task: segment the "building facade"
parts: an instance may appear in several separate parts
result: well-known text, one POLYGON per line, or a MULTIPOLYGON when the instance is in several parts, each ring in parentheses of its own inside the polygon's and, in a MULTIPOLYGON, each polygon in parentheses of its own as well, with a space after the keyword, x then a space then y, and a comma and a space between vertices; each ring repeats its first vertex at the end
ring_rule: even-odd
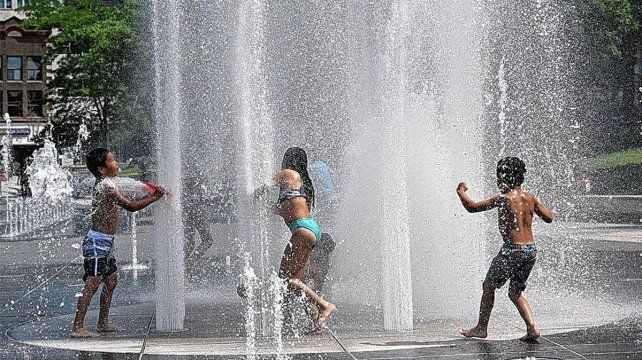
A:
POLYGON ((2 91, 0 98, 0 111, 5 119, 0 120, 0 136, 11 134, 15 159, 20 162, 33 151, 35 146, 33 139, 45 126, 47 122, 46 98, 47 94, 47 66, 43 61, 46 49, 47 32, 37 31, 22 28, 21 24, 25 18, 25 14, 15 9, 26 5, 26 0, 0 0, 0 84, 2 91), (11 122, 10 127, 6 121, 7 114, 11 122))

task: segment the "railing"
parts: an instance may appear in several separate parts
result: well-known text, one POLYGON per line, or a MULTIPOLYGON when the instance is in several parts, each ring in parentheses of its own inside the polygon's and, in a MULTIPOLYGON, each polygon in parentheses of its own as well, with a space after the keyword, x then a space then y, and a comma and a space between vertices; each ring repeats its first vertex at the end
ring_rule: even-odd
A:
POLYGON ((73 212, 68 201, 61 201, 53 202, 42 199, 24 198, 7 198, 5 206, 4 227, 0 227, 0 236, 5 237, 14 237, 24 235, 37 230, 49 227, 61 221, 69 219, 72 216, 73 212))

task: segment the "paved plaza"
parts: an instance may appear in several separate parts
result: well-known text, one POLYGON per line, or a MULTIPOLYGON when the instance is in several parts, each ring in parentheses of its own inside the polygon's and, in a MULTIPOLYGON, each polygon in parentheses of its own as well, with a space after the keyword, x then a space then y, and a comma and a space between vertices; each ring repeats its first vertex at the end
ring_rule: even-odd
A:
MULTIPOLYGON (((138 233, 139 262, 150 267, 136 272, 127 269, 128 256, 121 256, 119 287, 116 291, 111 320, 124 328, 122 332, 85 340, 69 339, 69 333, 76 302, 75 295, 82 290, 81 263, 78 247, 81 235, 76 224, 70 224, 44 239, 24 238, 17 241, 3 240, 0 244, 0 328, 4 335, 0 344, 0 359, 243 359, 247 357, 243 312, 245 303, 236 296, 234 276, 227 276, 223 268, 214 270, 208 278, 189 285, 185 331, 169 334, 154 331, 153 246, 149 225, 140 226, 138 233)), ((562 298, 533 304, 543 335, 538 344, 527 344, 516 340, 524 334, 524 328, 514 308, 504 296, 498 301, 492 318, 489 338, 485 340, 465 339, 457 335, 458 327, 472 324, 475 319, 461 314, 441 319, 416 317, 414 331, 396 333, 382 331, 380 310, 347 305, 340 308, 323 333, 316 335, 284 335, 281 351, 272 341, 258 341, 255 346, 256 358, 282 358, 279 353, 296 359, 642 359, 642 280, 640 274, 642 259, 642 226, 568 223, 563 227, 579 235, 591 250, 614 255, 603 261, 622 261, 626 266, 613 266, 615 273, 602 275, 611 278, 601 288, 601 300, 570 300, 574 305, 560 313, 543 309, 560 309, 553 304, 562 298), (583 316, 586 312, 600 316, 583 316)), ((119 238, 119 254, 129 254, 131 250, 131 234, 124 228, 119 238)), ((98 301, 94 301, 86 322, 89 329, 95 328, 98 301)), ((579 297, 592 298, 597 294, 585 293, 579 297)), ((529 292, 537 295, 537 288, 529 292)))

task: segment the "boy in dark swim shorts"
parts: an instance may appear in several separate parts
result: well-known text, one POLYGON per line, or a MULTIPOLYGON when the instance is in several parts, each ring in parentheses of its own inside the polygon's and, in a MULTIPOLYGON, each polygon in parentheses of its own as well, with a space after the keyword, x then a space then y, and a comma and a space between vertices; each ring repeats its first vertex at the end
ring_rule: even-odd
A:
POLYGON ((518 291, 523 292, 526 288, 528 278, 532 269, 535 264, 537 256, 537 245, 534 244, 528 245, 504 244, 498 254, 493 260, 487 273, 485 280, 496 289, 501 288, 509 279, 518 291))
POLYGON ((98 334, 90 331, 84 327, 84 320, 92 298, 103 282, 103 287, 100 298, 100 310, 97 328, 97 332, 110 332, 119 331, 118 327, 110 323, 108 318, 113 292, 117 284, 117 267, 113 252, 114 240, 114 234, 118 227, 120 208, 133 212, 144 208, 163 197, 166 193, 163 188, 157 187, 154 192, 138 200, 129 199, 119 192, 108 179, 117 176, 120 169, 112 153, 108 149, 98 148, 88 152, 86 163, 89 170, 96 178, 93 192, 91 220, 91 229, 83 240, 82 249, 84 260, 84 271, 83 280, 85 284, 82 295, 78 300, 77 308, 71 336, 78 338, 97 337, 98 334))
POLYGON ((539 199, 521 189, 526 169, 523 161, 515 157, 507 157, 499 161, 497 167, 497 185, 502 193, 478 202, 470 199, 466 194, 467 186, 464 181, 458 185, 457 192, 465 209, 472 213, 498 208, 498 227, 504 243, 499 253, 493 260, 483 283, 483 291, 478 322, 476 326, 470 329, 461 329, 459 333, 467 337, 476 337, 483 338, 487 337, 487 329, 490 316, 494 303, 495 290, 500 288, 510 279, 508 295, 517 308, 526 325, 527 333, 521 340, 526 341, 535 341, 541 335, 533 320, 531 308, 526 298, 522 293, 526 288, 528 278, 537 258, 537 245, 533 242, 532 227, 533 214, 537 215, 544 221, 548 223, 552 222, 554 215, 539 199))

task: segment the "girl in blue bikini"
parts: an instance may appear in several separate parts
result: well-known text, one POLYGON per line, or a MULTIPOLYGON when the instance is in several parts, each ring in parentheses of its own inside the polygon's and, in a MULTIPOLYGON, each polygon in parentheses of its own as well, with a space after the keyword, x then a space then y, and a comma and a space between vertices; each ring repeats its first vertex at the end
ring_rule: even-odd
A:
MULTIPOLYGON (((292 233, 290 240, 284 251, 279 270, 279 276, 288 281, 288 289, 297 293, 303 291, 313 304, 321 310, 318 317, 313 319, 314 325, 313 330, 319 330, 325 323, 328 317, 336 310, 335 306, 324 299, 303 282, 304 270, 315 244, 321 237, 321 229, 311 215, 311 209, 314 205, 315 194, 313 185, 307 170, 307 156, 304 150, 295 146, 285 152, 282 163, 282 170, 274 176, 275 186, 279 186, 278 212, 292 233)), ((258 190, 256 194, 264 193, 269 187, 265 186, 258 190)))

